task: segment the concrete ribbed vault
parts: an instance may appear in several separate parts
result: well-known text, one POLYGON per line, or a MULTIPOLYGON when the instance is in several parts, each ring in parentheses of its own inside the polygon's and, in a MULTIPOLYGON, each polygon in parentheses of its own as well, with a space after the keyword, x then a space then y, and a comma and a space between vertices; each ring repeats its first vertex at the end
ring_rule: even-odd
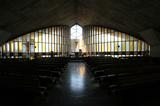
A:
POLYGON ((81 26, 90 25, 100 25, 108 27, 132 34, 139 34, 140 31, 146 30, 151 28, 155 30, 160 30, 160 0, 0 0, 0 44, 11 38, 15 37, 15 35, 20 35, 31 31, 37 29, 44 27, 55 25, 67 25, 71 26, 78 22, 81 26))

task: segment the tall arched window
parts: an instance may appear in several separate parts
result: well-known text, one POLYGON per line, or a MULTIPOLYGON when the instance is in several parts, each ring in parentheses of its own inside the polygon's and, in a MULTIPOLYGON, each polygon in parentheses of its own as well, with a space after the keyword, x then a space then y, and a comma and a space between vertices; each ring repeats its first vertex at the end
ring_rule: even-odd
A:
POLYGON ((85 52, 86 51, 83 38, 83 31, 82 27, 78 25, 73 25, 75 26, 71 27, 71 38, 70 36, 71 40, 71 53, 76 52, 85 52))
POLYGON ((82 27, 78 25, 75 25, 71 27, 71 39, 82 39, 82 27))

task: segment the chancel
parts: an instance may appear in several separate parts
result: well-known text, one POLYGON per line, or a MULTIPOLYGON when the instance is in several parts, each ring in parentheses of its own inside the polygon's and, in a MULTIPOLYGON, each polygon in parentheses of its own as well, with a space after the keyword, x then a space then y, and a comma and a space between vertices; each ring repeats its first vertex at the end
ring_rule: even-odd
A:
POLYGON ((123 0, 119 1, 111 0, 13 0, 0 0, 0 68, 0 106, 7 106, 13 105, 20 106, 91 106, 143 106, 160 105, 160 54, 160 1, 156 0, 149 1, 144 1, 140 0, 136 1, 123 0))

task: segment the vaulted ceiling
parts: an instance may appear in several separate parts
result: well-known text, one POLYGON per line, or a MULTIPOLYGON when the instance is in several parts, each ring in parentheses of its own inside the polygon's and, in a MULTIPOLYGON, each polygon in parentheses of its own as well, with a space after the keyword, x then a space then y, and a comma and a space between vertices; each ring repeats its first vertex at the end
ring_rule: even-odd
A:
POLYGON ((160 31, 160 0, 0 0, 0 43, 4 42, 9 39, 16 35, 20 35, 37 29, 49 26, 58 25, 66 25, 71 26, 77 23, 82 26, 89 25, 100 25, 120 30, 120 31, 129 33, 133 34, 137 34, 142 31, 148 29, 152 28, 160 31))

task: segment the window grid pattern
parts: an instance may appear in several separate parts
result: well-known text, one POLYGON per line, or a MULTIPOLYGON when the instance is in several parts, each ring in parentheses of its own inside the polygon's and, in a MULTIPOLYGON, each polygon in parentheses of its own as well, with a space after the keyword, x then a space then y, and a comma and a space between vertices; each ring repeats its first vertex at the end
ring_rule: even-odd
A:
POLYGON ((69 38, 69 27, 67 26, 53 26, 55 27, 51 27, 43 29, 38 30, 34 32, 29 33, 21 36, 8 42, 4 44, 3 43, 2 50, 2 54, 5 54, 9 56, 13 55, 13 57, 18 58, 19 53, 20 54, 25 57, 28 55, 28 56, 33 57, 36 53, 38 54, 42 54, 46 55, 50 53, 51 53, 51 51, 59 56, 64 56, 67 54, 68 50, 68 42, 67 42, 69 38))
POLYGON ((87 46, 87 51, 89 56, 94 56, 103 55, 115 57, 119 57, 140 56, 149 55, 150 49, 150 45, 148 44, 144 41, 132 36, 125 33, 120 32, 112 29, 98 26, 85 26, 84 29, 84 35, 85 43, 87 46))

